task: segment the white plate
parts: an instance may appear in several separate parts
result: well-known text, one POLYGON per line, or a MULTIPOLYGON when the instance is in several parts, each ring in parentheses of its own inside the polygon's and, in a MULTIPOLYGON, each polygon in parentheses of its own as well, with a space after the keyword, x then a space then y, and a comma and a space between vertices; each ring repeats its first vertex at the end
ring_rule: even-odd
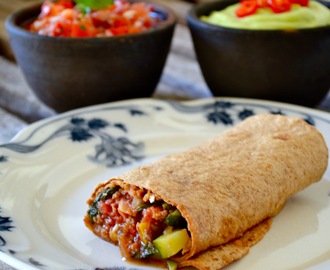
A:
MULTIPOLYGON (((291 105, 272 102, 228 98, 197 100, 183 103, 169 102, 150 99, 132 100, 80 109, 38 122, 28 127, 9 143, 0 147, 0 259, 19 269, 121 269, 145 269, 149 267, 128 264, 122 260, 118 248, 95 237, 83 224, 83 217, 87 209, 85 202, 96 185, 100 182, 125 170, 157 159, 165 155, 184 150, 228 129, 252 114, 267 113, 278 113, 300 117, 314 125, 324 134, 326 141, 330 146, 330 114, 319 111, 291 105)), ((323 180, 291 198, 283 210, 275 219, 271 230, 260 243, 253 247, 249 254, 225 269, 266 270, 330 269, 330 179, 328 171, 323 180)))

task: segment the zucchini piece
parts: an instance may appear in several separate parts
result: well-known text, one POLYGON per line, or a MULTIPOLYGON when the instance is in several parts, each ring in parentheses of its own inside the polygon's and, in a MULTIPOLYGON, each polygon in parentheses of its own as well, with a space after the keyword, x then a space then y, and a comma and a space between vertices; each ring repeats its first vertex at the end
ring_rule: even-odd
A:
POLYGON ((178 265, 178 263, 172 260, 167 260, 167 262, 168 270, 176 270, 178 265))
POLYGON ((189 236, 187 230, 188 229, 179 229, 181 230, 176 230, 168 234, 164 234, 160 236, 153 241, 153 245, 158 249, 160 256, 164 259, 169 258, 176 254, 184 248, 189 240, 189 236))

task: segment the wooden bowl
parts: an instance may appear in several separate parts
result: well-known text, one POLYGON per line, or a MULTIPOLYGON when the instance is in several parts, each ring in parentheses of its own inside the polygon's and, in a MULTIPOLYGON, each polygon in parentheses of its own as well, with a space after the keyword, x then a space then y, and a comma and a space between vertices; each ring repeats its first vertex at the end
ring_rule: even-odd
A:
POLYGON ((273 100, 309 106, 315 106, 323 99, 330 89, 330 26, 287 31, 281 30, 248 30, 228 28, 210 24, 199 20, 200 16, 209 14, 213 11, 222 9, 238 1, 232 0, 216 0, 194 6, 187 15, 187 20, 191 33, 198 61, 205 80, 214 96, 231 96, 273 100))
POLYGON ((119 100, 146 97, 150 97, 154 91, 159 81, 168 55, 176 21, 175 15, 169 8, 148 2, 154 6, 156 14, 164 19, 154 28, 142 33, 111 37, 75 38, 67 38, 42 36, 28 31, 24 28, 25 24, 37 16, 40 11, 40 5, 35 5, 18 11, 10 15, 6 21, 6 26, 15 57, 28 83, 38 98, 47 105, 57 111, 61 112, 80 107, 119 100))

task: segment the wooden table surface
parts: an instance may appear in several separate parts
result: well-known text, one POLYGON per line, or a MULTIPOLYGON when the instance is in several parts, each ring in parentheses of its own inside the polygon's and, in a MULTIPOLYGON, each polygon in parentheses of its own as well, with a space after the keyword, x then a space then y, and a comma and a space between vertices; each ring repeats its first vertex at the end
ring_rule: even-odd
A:
MULTIPOLYGON (((4 26, 4 21, 8 14, 17 9, 41 1, 29 0, 0 0, 0 144, 6 143, 21 130, 28 125, 38 120, 46 118, 55 115, 55 112, 38 101, 25 81, 20 69, 13 60, 14 59, 6 32, 4 26)), ((154 97, 161 98, 181 100, 210 97, 212 96, 202 77, 200 70, 196 61, 189 32, 185 24, 185 15, 194 3, 181 0, 157 0, 171 7, 177 14, 179 22, 176 28, 170 54, 167 61, 161 80, 154 93, 154 97)), ((329 95, 320 105, 318 109, 330 111, 330 100, 329 95)), ((0 270, 5 270, 13 269, 0 261, 0 270)))

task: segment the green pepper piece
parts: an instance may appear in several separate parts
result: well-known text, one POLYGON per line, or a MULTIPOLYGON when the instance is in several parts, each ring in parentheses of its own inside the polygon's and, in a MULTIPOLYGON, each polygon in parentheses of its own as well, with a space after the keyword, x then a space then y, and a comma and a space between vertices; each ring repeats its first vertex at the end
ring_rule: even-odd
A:
POLYGON ((165 202, 161 204, 163 205, 162 206, 164 210, 169 210, 173 207, 171 205, 165 202))
POLYGON ((176 209, 167 216, 164 222, 166 225, 178 228, 185 228, 187 227, 187 223, 185 219, 182 216, 179 210, 177 209, 176 209))

